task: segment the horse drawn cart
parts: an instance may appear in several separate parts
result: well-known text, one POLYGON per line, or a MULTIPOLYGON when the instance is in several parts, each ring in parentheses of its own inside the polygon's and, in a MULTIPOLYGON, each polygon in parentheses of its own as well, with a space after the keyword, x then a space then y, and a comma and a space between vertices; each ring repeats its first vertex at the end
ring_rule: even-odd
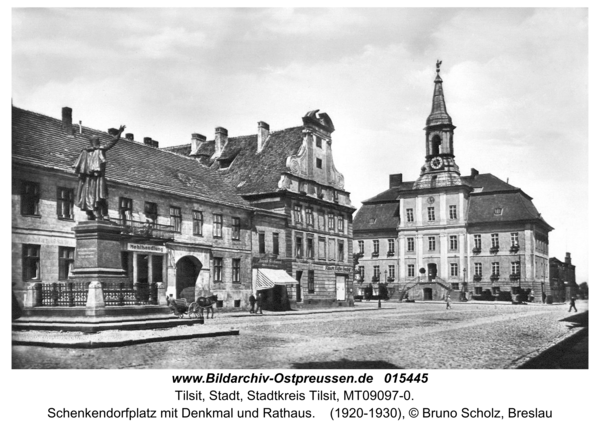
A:
POLYGON ((190 303, 184 298, 176 299, 170 299, 167 297, 168 301, 168 305, 174 315, 182 319, 186 315, 190 318, 199 318, 203 320, 203 314, 202 307, 198 303, 194 301, 190 303))

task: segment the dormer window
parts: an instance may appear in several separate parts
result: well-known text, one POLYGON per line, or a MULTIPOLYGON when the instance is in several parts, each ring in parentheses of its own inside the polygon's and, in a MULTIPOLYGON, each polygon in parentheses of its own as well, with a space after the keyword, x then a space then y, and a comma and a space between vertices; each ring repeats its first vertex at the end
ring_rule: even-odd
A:
POLYGON ((494 216, 501 216, 503 212, 503 208, 499 207, 498 207, 494 209, 494 216))

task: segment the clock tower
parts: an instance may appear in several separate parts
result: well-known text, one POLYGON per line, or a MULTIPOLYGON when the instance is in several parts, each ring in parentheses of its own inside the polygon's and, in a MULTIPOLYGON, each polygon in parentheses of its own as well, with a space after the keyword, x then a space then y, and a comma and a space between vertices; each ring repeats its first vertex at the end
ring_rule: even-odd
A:
POLYGON ((418 189, 434 188, 458 185, 462 184, 459 168, 454 161, 453 131, 456 127, 452 123, 452 119, 447 113, 442 84, 442 80, 439 73, 442 62, 438 60, 436 64, 436 74, 431 113, 427 118, 425 130, 426 134, 426 161, 421 170, 420 176, 415 182, 413 188, 418 189))

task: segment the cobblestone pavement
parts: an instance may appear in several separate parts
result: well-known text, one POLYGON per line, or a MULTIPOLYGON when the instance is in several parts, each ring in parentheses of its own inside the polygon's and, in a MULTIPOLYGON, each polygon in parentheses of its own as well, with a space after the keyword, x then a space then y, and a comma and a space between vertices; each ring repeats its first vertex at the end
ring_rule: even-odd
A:
MULTIPOLYGON (((206 321, 216 327, 240 329, 240 336, 184 340, 99 349, 63 349, 13 345, 13 368, 187 368, 191 369, 252 368, 278 369, 283 368, 406 368, 410 369, 449 368, 505 368, 525 356, 544 348, 568 334, 575 325, 564 320, 569 316, 567 305, 514 305, 479 303, 456 304, 448 311, 442 303, 419 303, 413 304, 383 303, 380 311, 374 303, 356 303, 359 308, 371 307, 375 310, 290 315, 280 316, 275 314, 247 317, 224 317, 217 314, 217 319, 206 321)), ((578 301, 579 311, 587 311, 587 302, 578 301)))

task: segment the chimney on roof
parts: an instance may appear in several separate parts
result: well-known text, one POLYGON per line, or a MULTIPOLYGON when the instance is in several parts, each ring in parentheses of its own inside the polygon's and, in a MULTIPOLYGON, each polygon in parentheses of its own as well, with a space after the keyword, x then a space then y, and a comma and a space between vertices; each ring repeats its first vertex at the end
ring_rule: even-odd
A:
POLYGON ((390 174, 389 177, 389 187, 391 190, 391 188, 400 186, 403 182, 403 176, 400 172, 399 174, 390 174))
POLYGON ((196 155, 202 144, 202 143, 206 142, 206 138, 204 135, 197 133, 193 133, 191 137, 191 148, 190 155, 192 156, 196 155))
POLYGON ((119 130, 115 128, 109 128, 108 131, 109 134, 113 136, 117 135, 119 130))
POLYGON ((565 260, 565 264, 571 265, 571 256, 570 252, 566 252, 565 260))
POLYGON ((63 128, 69 135, 73 135, 72 118, 72 108, 68 107, 63 107, 62 110, 62 124, 63 128))
POLYGON ((257 153, 261 152, 267 139, 268 139, 270 131, 270 126, 266 122, 260 121, 258 123, 257 146, 257 153))
POLYGON ((217 127, 215 130, 215 155, 220 155, 228 140, 228 130, 222 127, 217 127))
POLYGON ((158 142, 154 140, 150 137, 144 137, 144 145, 151 147, 157 148, 158 146, 158 142))
POLYGON ((126 136, 125 136, 127 140, 134 141, 134 134, 132 133, 126 133, 126 136))
POLYGON ((473 168, 471 168, 471 177, 472 179, 476 177, 478 174, 479 176, 479 171, 477 169, 473 168))

